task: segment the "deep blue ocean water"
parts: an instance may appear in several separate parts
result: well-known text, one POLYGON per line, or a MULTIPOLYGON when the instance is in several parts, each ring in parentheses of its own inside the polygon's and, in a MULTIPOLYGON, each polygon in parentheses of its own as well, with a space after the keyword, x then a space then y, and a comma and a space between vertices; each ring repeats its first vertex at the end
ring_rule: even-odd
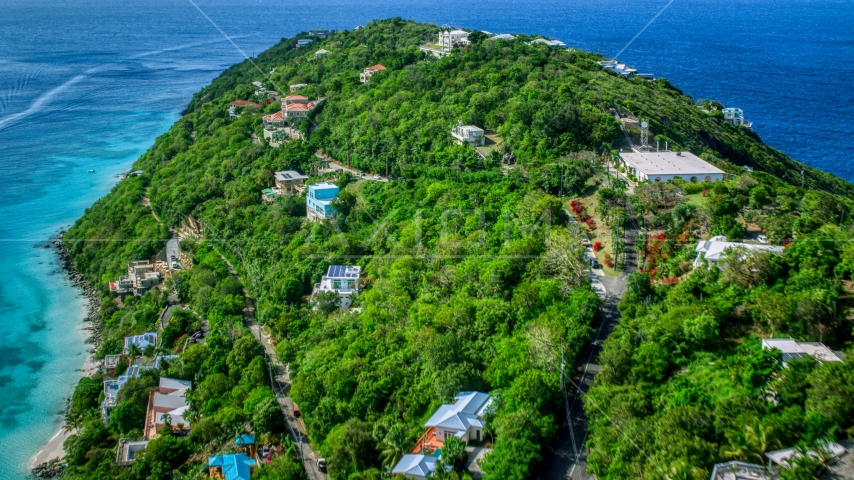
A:
MULTIPOLYGON (((193 93, 242 56, 189 0, 64 0, 3 0, 0 4, 0 265, 0 318, 4 327, 0 340, 0 479, 25 477, 27 461, 62 423, 58 414, 76 382, 87 353, 79 327, 86 311, 80 292, 65 282, 51 250, 37 248, 59 229, 69 225, 114 185, 117 176, 175 121, 193 93)), ((284 37, 313 28, 352 28, 373 19, 391 16, 498 32, 539 33, 565 41, 568 46, 599 52, 610 58, 625 48, 618 59, 665 78, 695 98, 711 98, 743 109, 765 142, 810 165, 854 181, 854 167, 849 160, 854 144, 848 127, 854 124, 854 3, 849 0, 574 0, 514 0, 499 2, 316 0, 196 0, 196 4, 249 55, 257 54, 284 37)))

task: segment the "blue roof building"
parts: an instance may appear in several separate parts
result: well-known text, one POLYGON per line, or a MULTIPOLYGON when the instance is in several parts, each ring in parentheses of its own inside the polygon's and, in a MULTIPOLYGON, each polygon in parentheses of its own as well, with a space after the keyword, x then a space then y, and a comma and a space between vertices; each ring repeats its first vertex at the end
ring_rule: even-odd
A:
POLYGON ((339 188, 333 184, 325 182, 321 182, 313 185, 309 185, 307 197, 307 218, 311 221, 315 221, 334 218, 338 212, 331 206, 332 200, 336 197, 339 192, 339 188))
POLYGON ((209 457, 209 473, 213 479, 218 476, 227 480, 249 480, 251 475, 257 464, 256 459, 249 459, 245 453, 239 453, 237 454, 214 456, 209 457))

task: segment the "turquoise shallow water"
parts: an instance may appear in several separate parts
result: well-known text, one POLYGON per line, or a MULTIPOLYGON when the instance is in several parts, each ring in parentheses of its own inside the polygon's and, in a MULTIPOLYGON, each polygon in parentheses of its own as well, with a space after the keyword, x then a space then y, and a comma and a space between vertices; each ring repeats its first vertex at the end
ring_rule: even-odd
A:
MULTIPOLYGON (((70 224, 115 183, 116 177, 177 119, 193 93, 242 56, 190 2, 167 0, 64 0, 3 0, 0 4, 0 266, 0 322, 0 479, 25 477, 27 461, 57 429, 64 401, 77 381, 86 351, 79 328, 86 311, 79 291, 65 282, 52 251, 40 247, 59 229, 70 224)), ((854 122, 854 60, 854 1, 840 0, 675 0, 623 53, 619 59, 666 78, 695 98, 712 98, 743 108, 764 141, 811 165, 854 180, 854 167, 843 153, 854 150, 848 126, 854 122)), ((363 0, 196 0, 196 4, 249 55, 257 54, 283 37, 313 28, 351 28, 375 18, 395 17, 502 32, 540 33, 561 39, 570 46, 614 56, 667 4, 670 0, 512 0, 460 5, 454 1, 363 0)))

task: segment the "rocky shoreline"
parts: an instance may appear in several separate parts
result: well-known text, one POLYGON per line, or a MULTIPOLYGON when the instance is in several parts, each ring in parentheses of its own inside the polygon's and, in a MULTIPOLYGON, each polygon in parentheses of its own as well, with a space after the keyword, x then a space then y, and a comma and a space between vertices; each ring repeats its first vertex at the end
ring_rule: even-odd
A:
MULTIPOLYGON (((43 247, 54 249, 58 257, 60 267, 69 281, 74 285, 80 288, 87 299, 87 313, 83 321, 87 324, 83 328, 87 333, 86 343, 92 346, 87 350, 90 355, 94 354, 101 342, 101 327, 98 316, 101 304, 100 295, 97 289, 87 281, 81 273, 77 271, 70 254, 62 239, 64 231, 61 231, 43 247)), ((64 476, 66 465, 62 458, 56 458, 39 464, 31 468, 32 475, 37 478, 55 478, 64 476)), ((71 400, 71 395, 66 400, 64 415, 67 415, 71 400)), ((84 376, 86 371, 84 366, 84 376)))
POLYGON ((89 322, 89 324, 85 329, 90 333, 85 342, 94 346, 88 350, 90 354, 95 352, 101 341, 101 327, 98 316, 101 304, 100 295, 96 287, 90 284, 81 273, 76 270, 74 263, 68 250, 62 241, 62 237, 65 232, 61 230, 57 236, 51 240, 50 245, 56 252, 59 258, 60 266, 65 273, 69 281, 74 285, 82 289, 84 296, 88 298, 87 314, 83 322, 89 322))

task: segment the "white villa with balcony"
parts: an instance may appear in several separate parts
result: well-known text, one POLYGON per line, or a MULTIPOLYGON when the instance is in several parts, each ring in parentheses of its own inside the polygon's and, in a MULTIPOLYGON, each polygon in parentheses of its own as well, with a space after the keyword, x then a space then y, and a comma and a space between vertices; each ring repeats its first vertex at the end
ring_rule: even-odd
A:
POLYGON ((456 140, 458 144, 462 145, 463 143, 467 143, 473 146, 483 146, 485 142, 484 130, 476 126, 470 125, 463 125, 459 120, 457 126, 452 129, 451 134, 456 140))
POLYGON ((340 298, 340 309, 347 309, 352 305, 353 297, 359 294, 359 285, 358 283, 361 271, 361 266, 355 266, 331 265, 328 269, 327 274, 323 276, 320 282, 314 285, 312 300, 318 294, 328 292, 336 292, 340 298))
POLYGON ((739 108, 724 108, 722 111, 725 119, 729 124, 734 126, 739 125, 744 126, 748 128, 752 128, 752 122, 750 122, 745 119, 743 110, 739 108))

